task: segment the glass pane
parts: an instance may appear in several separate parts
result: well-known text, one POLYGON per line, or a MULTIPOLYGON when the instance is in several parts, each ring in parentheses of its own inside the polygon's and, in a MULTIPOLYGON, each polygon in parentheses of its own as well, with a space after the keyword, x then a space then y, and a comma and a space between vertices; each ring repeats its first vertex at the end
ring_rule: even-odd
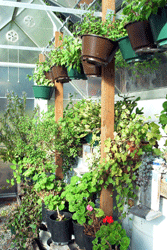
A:
POLYGON ((29 81, 28 77, 27 79, 27 74, 32 75, 32 73, 33 69, 27 68, 22 68, 8 67, 10 68, 4 67, 0 67, 0 87, 1 85, 0 92, 0 97, 5 97, 8 91, 14 91, 18 96, 22 96, 22 93, 25 92, 27 93, 27 98, 32 98, 34 97, 32 88, 33 82, 34 81, 29 81))

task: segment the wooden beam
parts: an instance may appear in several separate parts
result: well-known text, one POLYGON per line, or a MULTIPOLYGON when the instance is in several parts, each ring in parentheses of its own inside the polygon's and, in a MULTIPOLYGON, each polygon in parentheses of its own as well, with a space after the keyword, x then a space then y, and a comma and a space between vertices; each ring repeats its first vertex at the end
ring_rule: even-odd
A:
MULTIPOLYGON (((106 67, 102 67, 102 71, 101 92, 101 161, 106 155, 104 151, 104 143, 107 138, 109 138, 113 139, 114 137, 114 104, 115 82, 115 60, 113 59, 106 67)), ((113 214, 113 197, 109 196, 114 193, 112 193, 112 185, 108 185, 110 186, 106 189, 105 190, 102 186, 102 189, 100 197, 100 206, 101 208, 104 212, 106 216, 112 216, 113 214)), ((102 0, 102 20, 105 22, 107 9, 112 9, 115 13, 115 0, 102 0)))
MULTIPOLYGON (((55 119, 56 123, 62 116, 63 118, 63 84, 55 81, 55 88, 56 86, 55 95, 55 119)), ((56 171, 56 176, 58 176, 61 180, 63 177, 63 173, 62 166, 63 162, 61 157, 60 156, 58 152, 56 152, 55 159, 56 165, 58 165, 58 167, 56 171)), ((56 31, 55 34, 55 47, 57 47, 61 45, 62 41, 59 40, 59 36, 64 34, 61 33, 56 31)))
POLYGON ((44 62, 45 60, 45 55, 43 54, 39 54, 39 62, 44 62))

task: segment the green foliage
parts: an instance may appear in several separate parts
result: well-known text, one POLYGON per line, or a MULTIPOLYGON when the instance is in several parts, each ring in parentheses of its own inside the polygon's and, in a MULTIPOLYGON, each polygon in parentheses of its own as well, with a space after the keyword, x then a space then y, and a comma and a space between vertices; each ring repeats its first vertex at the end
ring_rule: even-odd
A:
POLYGON ((18 205, 13 209, 15 210, 11 210, 7 218, 6 229, 10 229, 13 234, 12 240, 15 244, 18 249, 23 250, 28 250, 32 249, 32 244, 34 240, 34 239, 38 238, 39 228, 41 220, 41 205, 38 203, 39 199, 35 192, 28 186, 24 186, 24 195, 22 198, 21 204, 19 207, 18 205))
POLYGON ((69 211, 74 213, 72 218, 78 222, 80 224, 84 224, 90 222, 91 220, 88 215, 88 210, 87 212, 86 208, 88 204, 94 207, 94 203, 92 202, 93 198, 93 194, 99 193, 101 189, 101 185, 103 184, 103 180, 101 179, 97 170, 92 171, 94 172, 85 173, 81 178, 77 176, 73 176, 69 185, 66 186, 64 191, 61 196, 66 199, 69 203, 69 211))
POLYGON ((81 24, 79 21, 74 27, 74 31, 75 29, 74 35, 77 36, 81 36, 87 34, 92 34, 102 36, 110 39, 114 41, 115 41, 119 38, 124 36, 127 34, 126 31, 123 26, 123 22, 119 20, 115 20, 113 23, 111 20, 111 18, 115 16, 114 14, 109 14, 106 19, 106 21, 102 21, 101 18, 97 17, 95 17, 93 12, 91 13, 86 13, 85 17, 82 19, 81 24))
POLYGON ((128 22, 141 21, 148 20, 149 16, 152 14, 156 14, 158 10, 159 7, 163 7, 166 5, 167 1, 165 0, 127 0, 123 2, 123 7, 125 4, 125 7, 123 9, 123 14, 126 15, 126 21, 128 22))
POLYGON ((2 118, 0 118, 0 142, 4 148, 0 148, 0 155, 2 160, 11 162, 14 160, 17 162, 22 159, 25 155, 26 151, 25 150, 26 147, 29 142, 28 136, 30 131, 31 131, 35 124, 34 120, 36 115, 38 114, 37 109, 35 109, 33 113, 29 116, 26 112, 26 95, 24 92, 22 98, 19 97, 12 92, 7 94, 7 105, 6 109, 2 118))
POLYGON ((27 75, 30 81, 33 79, 36 84, 38 85, 45 86, 49 86, 53 87, 54 85, 52 81, 48 79, 46 79, 44 72, 44 71, 48 72, 50 69, 50 65, 48 61, 43 62, 39 62, 39 60, 36 64, 36 67, 34 71, 33 76, 27 75))
POLYGON ((118 246, 120 250, 127 250, 130 243, 130 241, 129 237, 127 237, 125 229, 122 229, 122 226, 116 221, 115 221, 111 224, 103 225, 101 226, 99 231, 97 231, 96 236, 96 237, 93 241, 93 250, 100 250, 107 249, 111 249, 111 245, 118 246))

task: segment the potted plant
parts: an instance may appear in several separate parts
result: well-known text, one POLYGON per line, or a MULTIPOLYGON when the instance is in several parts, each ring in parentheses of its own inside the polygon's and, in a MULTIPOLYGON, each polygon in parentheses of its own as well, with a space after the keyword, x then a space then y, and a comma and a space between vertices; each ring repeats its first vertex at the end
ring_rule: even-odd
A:
POLYGON ((100 18, 93 16, 93 13, 88 13, 83 19, 83 20, 80 24, 76 25, 76 35, 78 35, 82 37, 82 60, 85 61, 85 60, 90 62, 91 63, 101 65, 106 65, 111 61, 115 54, 118 48, 118 44, 115 40, 115 38, 111 31, 113 31, 111 21, 108 17, 104 23, 100 18))
MULTIPOLYGON (((167 32, 167 27, 166 20, 167 12, 166 1, 162 0, 156 1, 150 0, 150 3, 152 3, 152 12, 150 16, 149 17, 149 21, 151 28, 154 40, 157 45, 161 48, 162 48, 166 49, 167 39, 166 30, 167 32)), ((147 6, 146 4, 145 9, 147 6)))
MULTIPOLYGON (((46 62, 37 62, 35 72, 34 70, 33 76, 30 76, 28 75, 29 80, 31 80, 33 79, 36 84, 36 85, 33 86, 33 89, 35 98, 48 99, 46 100, 50 99, 53 93, 54 87, 53 79, 47 79, 45 73, 46 75, 46 71, 47 73, 49 69, 46 62)), ((48 78, 50 77, 48 76, 47 76, 48 78)))
MULTIPOLYGON (((49 55, 48 55, 51 66, 53 77, 56 82, 59 82, 64 83, 69 82, 69 78, 67 73, 66 62, 62 53, 63 49, 62 45, 60 45, 50 52, 49 55)), ((58 38, 61 40, 61 37, 58 38)))
POLYGON ((62 52, 63 59, 67 68, 68 75, 70 79, 81 79, 85 80, 87 79, 85 74, 84 73, 82 65, 81 57, 82 43, 81 39, 72 37, 70 36, 66 37, 64 37, 62 44, 62 48, 61 52, 62 52))
MULTIPOLYGON (((121 51, 122 55, 124 60, 129 64, 129 63, 142 62, 146 60, 150 60, 152 57, 152 55, 143 53, 142 55, 137 54, 132 48, 126 29, 124 28, 125 24, 125 19, 119 20, 118 18, 112 25, 114 26, 114 30, 115 36, 118 42, 120 51, 121 51)), ((117 61, 117 56, 119 57, 119 61, 120 59, 118 52, 116 54, 116 59, 117 61)), ((121 63, 120 61, 119 63, 121 63)))
POLYGON ((123 14, 126 15, 126 20, 127 24, 125 25, 126 31, 127 29, 128 34, 132 47, 137 53, 142 52, 150 53, 151 52, 155 52, 156 45, 154 44, 154 40, 152 34, 152 33, 148 19, 151 12, 151 6, 147 4, 145 0, 143 1, 138 0, 134 1, 128 0, 129 1, 125 1, 122 3, 126 5, 123 9, 123 14), (145 2, 148 6, 148 8, 143 8, 143 2, 145 2))
POLYGON ((89 201, 90 202, 94 201, 94 194, 98 193, 101 189, 101 184, 104 182, 97 177, 99 177, 97 169, 93 172, 85 173, 82 177, 74 176, 71 178, 71 182, 65 187, 65 191, 62 193, 62 197, 66 199, 69 203, 69 211, 73 213, 72 220, 73 218, 74 233, 76 242, 79 246, 81 248, 85 247, 84 246, 84 240, 83 231, 86 223, 88 223, 88 218, 89 220, 87 206, 90 205, 89 201))
POLYGON ((100 250, 104 249, 117 250, 127 250, 129 246, 130 242, 130 241, 129 237, 127 237, 125 229, 122 229, 122 226, 116 221, 114 221, 112 217, 106 216, 103 220, 103 224, 100 228, 96 233, 96 237, 93 241, 93 250, 100 250))

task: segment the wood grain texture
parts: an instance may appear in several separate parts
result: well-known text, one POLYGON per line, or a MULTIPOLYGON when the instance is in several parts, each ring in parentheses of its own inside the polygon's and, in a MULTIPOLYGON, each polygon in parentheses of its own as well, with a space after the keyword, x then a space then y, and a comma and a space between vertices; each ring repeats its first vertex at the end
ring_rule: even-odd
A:
MULTIPOLYGON (((101 161, 106 155, 104 152, 104 143, 107 138, 109 138, 113 139, 114 135, 114 105, 115 83, 115 60, 113 59, 106 67, 102 67, 102 71, 101 92, 101 161)), ((105 190, 102 186, 102 189, 100 197, 100 206, 101 208, 104 212, 106 216, 112 216, 113 214, 113 199, 114 198, 109 195, 113 194, 112 189, 112 185, 108 185, 110 186, 106 189, 105 190)), ((115 12, 115 0, 102 0, 102 20, 105 22, 107 9, 111 9, 115 12)))

